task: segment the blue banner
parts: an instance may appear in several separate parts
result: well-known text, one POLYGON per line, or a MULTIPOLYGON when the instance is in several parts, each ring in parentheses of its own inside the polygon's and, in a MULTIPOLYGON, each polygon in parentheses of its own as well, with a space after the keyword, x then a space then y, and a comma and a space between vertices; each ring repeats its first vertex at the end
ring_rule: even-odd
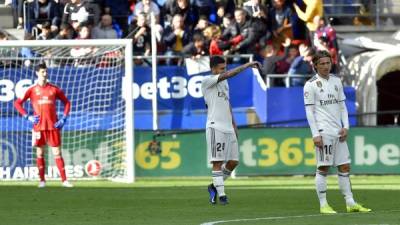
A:
MULTIPOLYGON (((49 79, 63 89, 66 95, 72 101, 71 116, 65 128, 67 130, 107 130, 113 122, 113 128, 122 128, 123 124, 116 124, 112 121, 118 121, 119 114, 116 110, 124 107, 122 96, 121 84, 123 80, 124 71, 116 71, 109 68, 102 68, 84 67, 80 68, 65 67, 61 68, 49 68, 49 79), (102 121, 96 124, 87 124, 82 128, 84 118, 91 118, 90 121, 102 121), (107 82, 112 82, 114 88, 110 88, 107 82), (106 97, 102 93, 108 93, 106 97)), ((267 90, 259 75, 254 74, 252 69, 248 69, 228 80, 230 88, 230 99, 236 121, 239 126, 249 125, 249 110, 255 112, 260 123, 273 123, 277 126, 307 126, 303 100, 302 88, 271 88, 267 90), (294 122, 282 122, 282 121, 298 120, 294 122)), ((185 67, 173 66, 160 66, 157 70, 157 80, 159 123, 159 129, 203 129, 206 122, 206 112, 204 100, 201 91, 201 80, 205 74, 188 75, 185 67)), ((28 123, 20 117, 14 108, 13 101, 18 97, 22 97, 24 90, 32 84, 35 77, 34 73, 31 69, 23 68, 12 68, 5 70, 0 70, 0 97, 1 107, 0 130, 27 131, 29 127, 28 123), (22 122, 24 126, 18 126, 22 122)), ((134 108, 134 122, 135 129, 152 129, 152 105, 151 100, 154 92, 150 67, 135 67, 134 72, 133 94, 134 108)), ((344 89, 347 97, 346 103, 350 114, 356 114, 355 90, 349 87, 344 89)), ((351 126, 356 124, 356 118, 350 117, 351 126)), ((59 103, 58 108, 61 115, 63 107, 59 103)), ((24 106, 32 113, 27 102, 24 106)), ((238 65, 228 65, 229 69, 238 65)))
MULTIPOLYGON (((159 110, 169 110, 182 112, 183 111, 197 110, 201 109, 205 110, 205 105, 201 91, 201 81, 203 76, 208 74, 188 75, 185 67, 175 66, 160 66, 157 70, 157 78, 158 106, 159 110)), ((243 71, 239 76, 229 79, 231 104, 233 108, 242 107, 249 107, 253 106, 252 89, 253 91, 253 74, 251 69, 243 71)), ((134 88, 135 110, 152 110, 151 100, 153 91, 152 88, 152 84, 151 67, 136 67, 134 71, 134 88)), ((234 67, 238 65, 230 65, 229 68, 234 67)))
MULTIPOLYGON (((49 81, 60 87, 71 101, 71 116, 65 130, 72 130, 77 128, 75 124, 82 124, 82 118, 87 117, 93 118, 102 117, 95 120, 104 122, 96 125, 88 130, 106 130, 111 122, 117 120, 115 110, 123 107, 121 84, 123 80, 124 71, 116 71, 109 68, 102 68, 84 67, 80 68, 68 67, 61 68, 49 68, 49 81)), ((206 119, 206 112, 205 103, 201 91, 201 81, 205 74, 188 75, 185 67, 173 66, 160 66, 157 71, 157 87, 158 95, 159 125, 160 129, 203 129, 206 119)), ((23 67, 0 70, 0 89, 1 115, 8 115, 0 118, 0 130, 6 130, 13 126, 13 131, 27 130, 29 124, 20 117, 12 104, 17 97, 21 97, 27 88, 32 85, 36 77, 32 68, 23 67), (24 125, 15 127, 16 123, 24 125), (17 117, 17 119, 10 118, 17 117)), ((135 114, 135 129, 152 129, 152 96, 154 92, 150 67, 135 67, 134 72, 133 95, 135 114)), ((254 82, 255 77, 251 69, 247 69, 240 74, 233 78, 229 79, 231 104, 239 125, 247 125, 246 108, 254 107, 254 103, 260 99, 252 93, 258 88, 254 82)), ((25 107, 31 115, 32 112, 30 104, 26 102, 25 107)), ((62 113, 63 106, 58 102, 59 115, 62 113)), ((238 65, 229 65, 229 69, 238 65)), ((87 129, 87 127, 81 127, 78 129, 87 129)))
MULTIPOLYGON (((269 88, 267 92, 267 113, 268 117, 266 122, 275 126, 286 127, 308 126, 304 105, 303 94, 303 87, 294 87, 290 88, 280 87, 275 88, 269 88)), ((348 111, 349 115, 353 115, 356 114, 356 98, 355 89, 351 87, 345 87, 344 90, 346 97, 346 104, 348 111)), ((350 116, 349 119, 350 125, 354 126, 357 124, 356 117, 354 116, 350 116)))

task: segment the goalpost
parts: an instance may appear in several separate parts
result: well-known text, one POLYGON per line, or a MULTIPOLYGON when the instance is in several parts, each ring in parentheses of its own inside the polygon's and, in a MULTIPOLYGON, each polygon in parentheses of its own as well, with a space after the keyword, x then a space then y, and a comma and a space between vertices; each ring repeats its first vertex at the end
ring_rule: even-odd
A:
MULTIPOLYGON (((41 62, 45 62, 48 68, 48 77, 49 81, 62 89, 71 102, 71 113, 62 131, 62 153, 65 161, 67 177, 71 179, 85 179, 96 178, 127 182, 134 182, 134 152, 133 99, 132 87, 133 79, 132 46, 131 40, 120 39, 106 40, 61 40, 39 41, 0 41, 0 100, 1 104, 0 115, 0 180, 37 180, 36 155, 31 140, 32 136, 31 131, 32 125, 19 114, 12 104, 18 97, 22 97, 27 88, 35 83, 36 77, 34 70, 35 65, 41 62)), ((58 178, 58 174, 51 151, 46 151, 45 155, 46 163, 46 175, 48 179, 58 178)), ((61 116, 64 108, 61 102, 57 100, 57 115, 61 116)), ((33 113, 29 100, 23 105, 29 114, 33 113)))

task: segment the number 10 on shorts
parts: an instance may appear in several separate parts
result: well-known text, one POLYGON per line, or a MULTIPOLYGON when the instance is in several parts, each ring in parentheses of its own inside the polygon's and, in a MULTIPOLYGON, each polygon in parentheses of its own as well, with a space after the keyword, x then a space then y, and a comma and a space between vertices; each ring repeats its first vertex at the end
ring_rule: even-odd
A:
POLYGON ((332 145, 325 145, 321 148, 319 148, 319 154, 320 152, 319 157, 320 157, 319 160, 321 161, 325 161, 329 162, 332 157, 332 145))

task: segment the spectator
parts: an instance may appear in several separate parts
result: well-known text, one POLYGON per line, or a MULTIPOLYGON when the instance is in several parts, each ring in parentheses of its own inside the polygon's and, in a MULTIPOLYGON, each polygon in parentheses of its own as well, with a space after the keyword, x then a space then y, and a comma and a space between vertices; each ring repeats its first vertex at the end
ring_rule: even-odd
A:
POLYGON ((288 72, 289 75, 305 75, 304 77, 300 77, 292 78, 291 81, 291 86, 303 86, 305 82, 306 78, 307 75, 311 75, 313 73, 312 62, 312 58, 314 54, 314 49, 306 45, 302 44, 299 47, 300 56, 296 57, 291 66, 288 72))
POLYGON ((54 36, 53 35, 51 30, 51 26, 49 22, 44 22, 41 26, 41 33, 35 38, 38 40, 49 40, 53 39, 54 36))
MULTIPOLYGON (((153 27, 156 31, 156 38, 158 42, 160 42, 164 28, 161 26, 160 21, 161 17, 160 16, 160 9, 158 5, 154 2, 151 0, 142 0, 142 1, 136 4, 135 6, 134 15, 136 20, 138 16, 140 14, 146 15, 146 20, 147 26, 151 27, 151 13, 153 12, 155 16, 156 21, 155 22, 155 27, 153 27)), ((131 28, 128 30, 132 31, 136 27, 136 21, 135 21, 133 25, 133 29, 131 28)), ((132 37, 132 33, 128 33, 128 38, 132 37)))
POLYGON ((221 32, 224 33, 225 29, 231 26, 234 22, 233 16, 230 14, 228 13, 224 15, 222 20, 221 27, 221 32))
POLYGON ((246 10, 239 8, 235 10, 235 23, 233 24, 225 30, 222 36, 222 39, 229 40, 232 45, 231 51, 234 53, 245 54, 254 52, 254 48, 253 44, 255 43, 257 34, 256 36, 255 30, 252 25, 252 22, 246 16, 246 10))
POLYGON ((198 16, 197 12, 193 9, 193 6, 191 6, 189 0, 167 0, 164 6, 164 11, 165 19, 164 19, 166 27, 170 25, 172 22, 173 17, 177 14, 180 14, 183 18, 185 26, 192 30, 193 26, 197 24, 198 16))
MULTIPOLYGON (((138 14, 135 27, 134 27, 132 32, 130 32, 133 36, 132 35, 133 45, 133 55, 138 56, 150 56, 151 50, 151 30, 147 23, 146 18, 147 20, 147 15, 144 13, 140 13, 142 14, 138 14)), ((139 59, 135 59, 135 64, 137 65, 141 65, 143 64, 143 60, 139 59)))
POLYGON ((216 24, 221 24, 222 20, 226 14, 233 14, 233 10, 231 13, 230 11, 228 7, 229 7, 229 4, 228 4, 230 0, 217 0, 215 1, 216 13, 217 19, 216 24))
POLYGON ((273 6, 270 11, 270 15, 271 27, 273 35, 273 44, 278 47, 288 38, 293 39, 292 30, 291 15, 292 13, 290 8, 286 6, 285 5, 285 0, 273 0, 273 6))
MULTIPOLYGON (((172 22, 172 26, 166 28, 165 33, 163 39, 167 49, 166 55, 179 55, 182 53, 183 47, 189 43, 191 39, 191 35, 189 29, 185 27, 184 23, 184 19, 181 14, 176 14, 173 18, 172 22)), ((167 65, 171 65, 172 60, 167 60, 167 65)))
POLYGON ((299 56, 299 48, 297 45, 291 44, 288 48, 287 56, 283 59, 277 62, 275 72, 278 74, 287 74, 289 70, 291 65, 293 62, 295 58, 299 56))
POLYGON ((127 35, 128 31, 128 18, 131 13, 128 0, 105 0, 105 6, 104 10, 105 14, 110 14, 122 30, 122 36, 124 37, 127 35))
POLYGON ((326 38, 328 42, 329 48, 335 48, 337 52, 338 48, 336 36, 336 32, 335 29, 331 26, 326 24, 325 20, 324 18, 320 18, 317 29, 315 32, 314 37, 314 44, 317 45, 321 36, 326 38))
POLYGON ((117 38, 117 34, 115 30, 113 29, 112 24, 112 18, 110 15, 106 14, 104 14, 101 18, 101 20, 99 24, 93 28, 91 36, 92 39, 113 39, 117 38))
POLYGON ((235 4, 234 0, 215 0, 215 5, 217 13, 217 22, 214 23, 217 24, 221 24, 222 22, 222 20, 226 14, 228 14, 233 15, 235 11, 235 4))
MULTIPOLYGON (((78 58, 80 57, 86 57, 93 53, 94 52, 94 48, 92 47, 77 47, 71 49, 71 56, 78 58)), ((81 26, 80 26, 78 30, 79 31, 78 36, 76 39, 83 40, 90 39, 90 30, 89 26, 85 25, 81 26)), ((75 65, 80 65, 85 64, 88 59, 85 59, 82 61, 79 59, 76 60, 75 65)))
POLYGON ((4 41, 8 40, 8 35, 4 32, 0 30, 0 41, 4 41))
MULTIPOLYGON (((300 19, 296 12, 295 11, 293 4, 287 4, 287 6, 291 8, 292 13, 291 16, 292 32, 293 38, 292 40, 298 44, 302 43, 306 43, 308 36, 308 30, 306 26, 304 21, 300 19)), ((303 0, 292 0, 297 4, 298 4, 301 9, 304 5, 303 0)), ((288 2, 289 1, 285 2, 288 3, 288 2)))
POLYGON ((211 25, 205 29, 203 33, 206 39, 210 42, 209 47, 209 54, 212 55, 224 55, 224 51, 229 52, 231 45, 229 42, 220 39, 221 35, 221 29, 220 27, 215 25, 211 25))
POLYGON ((160 20, 160 9, 158 5, 154 2, 151 0, 143 0, 139 2, 135 5, 135 8, 134 13, 135 19, 139 14, 144 13, 147 15, 146 21, 150 22, 151 20, 150 16, 152 12, 153 13, 156 19, 156 23, 159 24, 160 20))
POLYGON ((254 18, 264 18, 266 21, 267 15, 267 8, 265 5, 261 4, 261 0, 249 0, 243 4, 243 8, 248 14, 250 16, 254 18))
POLYGON ((28 19, 29 17, 28 31, 29 31, 34 27, 39 24, 42 24, 46 22, 49 22, 51 27, 50 28, 52 32, 56 32, 57 31, 61 21, 60 5, 54 1, 52 0, 37 0, 28 4, 28 19))
POLYGON ((197 15, 202 16, 206 16, 208 21, 209 20, 213 22, 216 22, 216 13, 211 10, 215 8, 215 5, 214 0, 191 0, 192 4, 193 2, 193 7, 195 8, 196 12, 197 15))
POLYGON ((263 65, 261 69, 262 73, 262 77, 265 78, 269 75, 267 74, 275 74, 275 63, 283 58, 280 58, 282 57, 277 55, 278 51, 274 45, 270 44, 269 44, 265 46, 261 54, 262 55, 264 56, 263 65))
POLYGON ((209 22, 207 17, 203 15, 201 16, 200 16, 197 24, 195 28, 194 29, 193 33, 203 33, 204 29, 208 27, 209 26, 209 22))
MULTIPOLYGON (((9 59, 0 60, 0 66, 13 66, 17 63, 14 61, 10 59, 15 58, 17 58, 18 54, 18 50, 16 48, 2 47, 4 48, 0 48, 0 57, 4 58, 8 58, 9 59)), ((9 40, 8 35, 4 32, 0 30, 0 42, 3 42, 9 40)))
POLYGON ((90 15, 90 17, 93 23, 92 25, 97 25, 97 24, 101 19, 101 15, 105 14, 104 13, 105 4, 105 0, 84 0, 88 2, 87 3, 88 11, 90 15))
POLYGON ((57 35, 55 38, 55 39, 60 40, 66 40, 75 38, 74 30, 72 28, 70 24, 66 23, 62 24, 61 24, 59 33, 57 35))
POLYGON ((299 6, 295 3, 293 5, 297 14, 301 20, 302 19, 305 23, 306 21, 306 25, 309 30, 309 31, 314 32, 317 28, 319 19, 323 17, 323 1, 321 0, 304 0, 305 5, 306 3, 306 8, 305 12, 302 11, 299 6))
POLYGON ((276 63, 279 61, 284 59, 287 55, 288 49, 287 49, 290 44, 290 39, 287 39, 283 45, 285 48, 285 53, 282 55, 278 55, 279 49, 280 48, 271 44, 265 46, 264 49, 263 58, 264 56, 263 65, 261 69, 262 73, 263 74, 261 74, 263 78, 267 78, 265 77, 269 75, 267 74, 275 74, 276 72, 276 63))
POLYGON ((258 43, 262 49, 263 46, 264 47, 267 42, 271 37, 271 31, 270 33, 267 23, 268 25, 267 13, 268 9, 265 5, 261 4, 261 0, 250 0, 246 2, 245 2, 243 6, 244 10, 245 9, 252 19, 253 26, 255 30, 256 35, 257 33, 256 39, 260 41, 258 43))
POLYGON ((82 25, 78 30, 78 37, 75 39, 82 39, 80 40, 90 39, 91 35, 91 31, 89 26, 87 25, 82 25))
POLYGON ((89 10, 87 5, 86 2, 79 0, 70 0, 71 2, 66 4, 64 8, 64 11, 62 19, 62 24, 67 23, 71 24, 74 28, 75 30, 80 24, 87 23, 89 20, 89 10))
POLYGON ((193 42, 192 42, 185 46, 182 52, 185 55, 189 55, 194 59, 199 59, 200 57, 209 55, 208 46, 206 42, 205 38, 202 33, 195 33, 193 36, 193 42))

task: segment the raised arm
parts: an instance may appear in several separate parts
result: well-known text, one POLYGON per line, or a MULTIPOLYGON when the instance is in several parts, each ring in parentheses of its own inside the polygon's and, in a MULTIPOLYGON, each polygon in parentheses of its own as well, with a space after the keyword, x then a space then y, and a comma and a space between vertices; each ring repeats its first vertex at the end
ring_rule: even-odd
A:
POLYGON ((225 80, 231 77, 235 76, 246 69, 247 68, 251 67, 259 69, 262 67, 260 63, 257 61, 252 61, 254 62, 249 62, 233 69, 225 72, 219 75, 218 80, 218 82, 225 80))
POLYGON ((306 0, 305 4, 307 5, 306 10, 305 12, 302 11, 299 6, 295 3, 293 3, 295 10, 298 16, 301 20, 309 22, 312 21, 314 14, 314 12, 317 8, 317 4, 311 2, 307 2, 306 0))

